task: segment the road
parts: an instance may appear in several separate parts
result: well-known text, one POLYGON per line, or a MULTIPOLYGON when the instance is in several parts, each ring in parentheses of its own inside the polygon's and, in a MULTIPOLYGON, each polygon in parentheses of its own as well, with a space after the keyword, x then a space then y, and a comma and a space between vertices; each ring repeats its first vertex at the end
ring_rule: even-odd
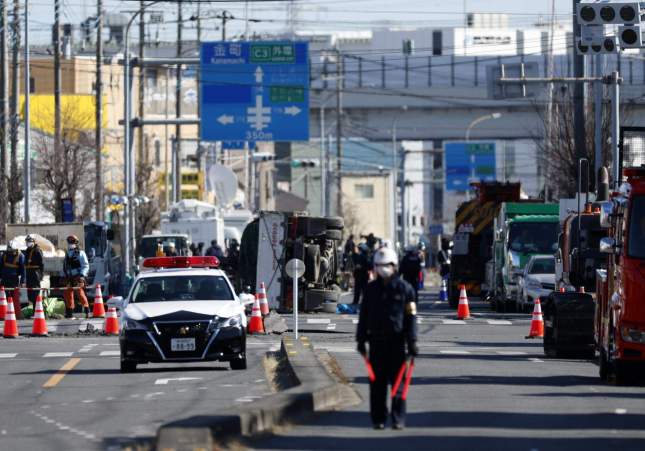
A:
POLYGON ((80 338, 44 338, 0 339, 0 406, 0 450, 74 450, 117 449, 138 439, 154 436, 159 425, 165 422, 201 414, 212 414, 237 404, 244 404, 271 393, 262 363, 263 356, 268 350, 279 348, 278 336, 250 337, 248 341, 249 369, 245 371, 231 371, 227 363, 169 364, 141 365, 135 374, 123 374, 119 373, 118 338, 92 336, 80 338))
POLYGON ((454 312, 438 301, 435 294, 423 293, 420 305, 420 350, 408 403, 408 427, 402 432, 390 430, 372 431, 368 413, 368 387, 363 364, 355 350, 353 338, 356 316, 328 315, 304 315, 300 329, 320 348, 327 349, 338 361, 346 376, 352 381, 364 400, 361 404, 342 411, 321 415, 306 425, 298 426, 268 438, 249 441, 248 447, 260 450, 304 450, 347 449, 358 450, 399 449, 471 450, 476 449, 505 450, 640 450, 645 449, 645 387, 612 387, 600 382, 596 364, 589 361, 544 358, 541 340, 525 340, 531 322, 528 315, 494 313, 481 303, 471 303, 474 319, 466 322, 454 321, 454 312))

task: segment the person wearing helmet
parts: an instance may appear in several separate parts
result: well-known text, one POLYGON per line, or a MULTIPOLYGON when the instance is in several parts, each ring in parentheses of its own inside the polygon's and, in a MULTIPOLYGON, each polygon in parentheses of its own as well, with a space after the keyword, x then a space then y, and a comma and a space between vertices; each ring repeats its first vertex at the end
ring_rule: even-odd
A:
POLYGON ((168 244, 166 254, 164 254, 168 257, 173 257, 178 256, 178 253, 176 249, 175 243, 172 241, 168 244))
POLYGON ((30 302, 35 306, 36 299, 39 293, 37 289, 40 288, 44 270, 43 253, 39 246, 31 235, 27 235, 25 241, 27 249, 23 251, 25 260, 26 276, 26 287, 33 289, 28 291, 28 297, 30 302))
MULTIPOLYGON (((374 429, 384 429, 387 417, 387 402, 388 384, 394 384, 398 371, 406 360, 406 346, 408 355, 412 357, 418 355, 417 339, 416 302, 414 290, 406 281, 399 277, 397 270, 398 259, 395 250, 383 247, 374 254, 374 267, 378 277, 368 284, 362 302, 356 334, 357 349, 364 357, 368 354, 376 377, 374 382, 370 382, 370 414, 374 429)), ((405 402, 399 395, 392 398, 391 415, 393 429, 403 429, 405 420, 405 402)))
POLYGON ((20 303, 20 287, 24 287, 26 278, 25 269, 25 259, 22 253, 10 242, 8 242, 4 253, 0 262, 0 276, 3 286, 9 288, 13 288, 13 297, 14 307, 17 319, 23 319, 20 303))
POLYGON ((418 300, 419 276, 423 266, 423 262, 416 246, 411 246, 406 249, 405 254, 401 261, 400 269, 400 273, 404 280, 410 284, 415 293, 415 299, 418 300))
POLYGON ((85 252, 79 248, 79 240, 75 235, 71 235, 67 238, 68 248, 64 260, 63 269, 66 279, 67 288, 64 294, 66 305, 66 318, 74 318, 75 303, 74 299, 76 290, 78 293, 79 299, 83 309, 86 319, 89 317, 89 304, 84 291, 87 276, 89 271, 89 263, 85 252))

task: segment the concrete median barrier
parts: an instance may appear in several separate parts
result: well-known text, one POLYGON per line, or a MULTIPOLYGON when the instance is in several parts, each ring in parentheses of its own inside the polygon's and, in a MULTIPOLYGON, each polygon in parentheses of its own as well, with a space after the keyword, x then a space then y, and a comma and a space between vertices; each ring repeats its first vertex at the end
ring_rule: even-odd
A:
POLYGON ((316 355, 311 344, 306 340, 295 341, 290 334, 283 337, 280 352, 297 382, 296 386, 257 401, 252 405, 234 409, 227 415, 197 416, 168 423, 160 427, 157 434, 156 450, 177 450, 212 449, 216 443, 222 443, 246 436, 270 431, 276 426, 301 421, 317 412, 326 411, 360 402, 360 397, 350 385, 339 382, 331 376, 316 355))

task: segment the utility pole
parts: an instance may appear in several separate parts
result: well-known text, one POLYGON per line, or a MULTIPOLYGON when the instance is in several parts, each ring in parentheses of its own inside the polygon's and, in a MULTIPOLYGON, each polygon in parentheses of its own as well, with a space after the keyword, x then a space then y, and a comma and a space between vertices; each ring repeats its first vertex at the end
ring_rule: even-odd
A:
POLYGON ((336 216, 342 216, 343 211, 342 200, 342 179, 341 175, 342 163, 342 88, 343 84, 342 73, 342 58, 340 50, 337 47, 336 52, 337 59, 336 64, 336 148, 337 160, 336 165, 337 181, 337 207, 336 216))
MULTIPOLYGON (((60 56, 61 52, 60 41, 60 0, 55 0, 54 7, 54 28, 53 32, 54 70, 54 151, 58 161, 62 161, 62 154, 61 150, 62 142, 62 130, 61 107, 61 65, 60 56)), ((62 221, 62 212, 59 207, 56 216, 57 223, 62 221)))
POLYGON ((7 207, 8 203, 7 186, 7 176, 8 112, 8 82, 9 78, 7 52, 7 38, 8 16, 7 12, 9 0, 0 0, 0 63, 1 67, 0 74, 0 240, 4 242, 5 238, 5 226, 7 219, 7 207))
MULTIPOLYGON (((181 200, 181 129, 181 125, 177 124, 175 128, 175 150, 174 154, 175 162, 175 183, 173 187, 173 201, 177 202, 181 200)), ((175 115, 178 120, 182 114, 182 99, 181 95, 182 73, 182 65, 178 63, 177 67, 175 101, 175 115)), ((182 33, 183 25, 182 2, 178 2, 177 6, 178 10, 177 35, 177 56, 179 59, 182 55, 182 33)))
POLYGON ((103 103, 102 67, 103 61, 103 44, 102 40, 103 28, 102 0, 97 0, 96 44, 96 54, 95 111, 96 124, 95 133, 95 144, 96 148, 95 163, 96 167, 95 190, 96 203, 95 206, 95 215, 97 221, 102 221, 104 217, 103 183, 102 156, 102 125, 103 117, 102 113, 103 103))
MULTIPOLYGON (((202 35, 201 22, 201 3, 197 3, 196 31, 197 35, 197 46, 201 48, 201 39, 202 35)), ((198 171, 201 171, 202 155, 201 128, 201 120, 200 121, 198 126, 197 143, 197 165, 198 171)), ((199 87, 201 83, 201 74, 200 65, 198 65, 197 70, 197 74, 198 86, 197 90, 200 91, 199 87)), ((197 117, 201 119, 201 108, 201 102, 197 101, 197 117)))
MULTIPOLYGON (((576 161, 586 157, 585 120, 584 114, 585 102, 585 87, 583 83, 578 83, 573 86, 574 94, 573 98, 574 104, 574 138, 576 153, 576 161)), ((584 56, 575 51, 576 45, 581 34, 580 28, 577 18, 576 9, 581 0, 573 0, 572 8, 573 14, 573 23, 574 47, 573 58, 574 78, 585 78, 585 65, 584 56)))
MULTIPOLYGON (((12 47, 12 84, 11 111, 11 139, 10 172, 9 179, 15 181, 19 179, 17 164, 18 138, 19 118, 19 109, 18 105, 19 101, 19 56, 20 34, 20 5, 19 0, 14 0, 13 7, 13 12, 12 35, 13 40, 12 47)), ((19 194, 14 183, 9 183, 9 202, 10 206, 9 219, 11 223, 16 223, 16 208, 19 194)))
POLYGON ((29 0, 24 0, 24 15, 25 19, 24 31, 25 35, 24 44, 24 94, 25 98, 24 107, 24 159, 23 168, 24 176, 23 180, 24 196, 24 223, 30 223, 30 197, 31 173, 30 130, 30 94, 31 86, 30 79, 29 46, 29 0))
POLYGON ((226 41, 226 25, 228 21, 235 19, 233 15, 229 12, 225 10, 222 13, 215 16, 216 18, 221 19, 222 25, 221 24, 222 38, 221 36, 222 41, 226 41))
MULTIPOLYGON (((138 70, 138 116, 141 120, 144 118, 145 86, 145 76, 144 78, 145 68, 143 65, 139 65, 138 70)), ((144 16, 145 2, 140 0, 139 25, 139 52, 138 52, 140 61, 143 61, 145 49, 145 23, 144 16)), ((137 162, 142 167, 146 162, 144 158, 144 129, 142 125, 137 131, 137 161, 133 161, 133 165, 136 167, 137 162)), ((132 182, 136 188, 136 192, 142 192, 142 180, 133 180, 132 182)))

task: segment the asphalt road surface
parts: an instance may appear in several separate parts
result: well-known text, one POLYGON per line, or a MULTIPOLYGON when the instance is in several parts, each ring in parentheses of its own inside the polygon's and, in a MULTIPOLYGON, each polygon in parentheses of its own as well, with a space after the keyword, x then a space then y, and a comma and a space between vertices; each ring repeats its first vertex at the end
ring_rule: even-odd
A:
POLYGON ((352 381, 364 400, 361 404, 342 411, 320 415, 307 424, 294 427, 271 437, 250 441, 249 447, 260 450, 325 450, 332 449, 371 450, 389 449, 476 450, 518 450, 535 451, 558 450, 645 450, 645 387, 615 387, 599 381, 597 364, 589 361, 545 358, 541 340, 526 340, 531 316, 518 314, 496 314, 480 303, 470 303, 474 319, 464 322, 454 321, 454 313, 433 294, 423 292, 419 315, 420 349, 408 401, 407 428, 403 431, 373 431, 368 414, 368 386, 363 363, 355 350, 354 335, 356 315, 304 315, 300 325, 301 331, 319 348, 327 349, 339 362, 346 376, 352 381))
POLYGON ((249 369, 245 371, 231 371, 227 363, 167 364, 140 365, 137 373, 123 374, 119 373, 118 338, 92 336, 80 338, 42 338, 0 339, 0 450, 74 450, 117 449, 140 438, 153 437, 159 424, 195 415, 220 413, 231 406, 248 403, 271 392, 266 380, 262 359, 267 350, 279 348, 279 336, 250 337, 248 341, 249 369))

